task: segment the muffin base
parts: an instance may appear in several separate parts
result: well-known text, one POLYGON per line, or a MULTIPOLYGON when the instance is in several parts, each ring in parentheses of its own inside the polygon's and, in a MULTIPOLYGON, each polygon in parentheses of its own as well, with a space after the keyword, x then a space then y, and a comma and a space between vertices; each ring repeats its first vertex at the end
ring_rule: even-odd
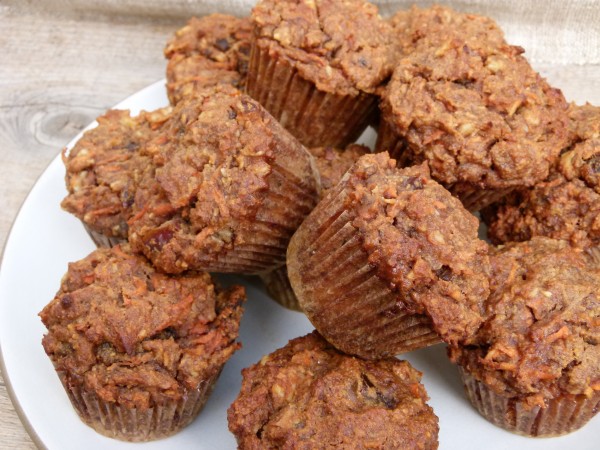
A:
POLYGON ((192 422, 199 413, 210 395, 221 370, 204 381, 198 388, 186 391, 182 398, 163 405, 158 405, 145 411, 118 405, 113 402, 104 401, 94 393, 78 385, 69 385, 64 374, 57 372, 72 404, 82 421, 99 433, 107 437, 132 442, 142 442, 161 439, 175 434, 192 422))
POLYGON ((291 285, 289 279, 287 272, 287 267, 286 265, 269 272, 259 274, 259 277, 265 285, 267 292, 272 299, 286 308, 293 310, 302 312, 300 305, 291 285))
POLYGON ((254 37, 251 51, 246 89, 248 94, 263 105, 288 131, 307 147, 330 146, 343 148, 357 139, 369 124, 376 108, 376 96, 369 94, 361 93, 355 96, 334 94, 318 90, 315 84, 303 78, 292 63, 279 53, 268 41, 254 37))
POLYGON ((288 272, 291 284, 302 308, 316 329, 333 345, 343 352, 369 359, 389 357, 441 342, 440 336, 433 330, 430 318, 426 315, 407 312, 398 304, 398 295, 376 274, 376 268, 369 263, 368 255, 363 248, 359 233, 352 224, 354 217, 344 207, 346 196, 343 180, 324 200, 321 207, 313 212, 310 221, 315 226, 306 226, 306 221, 295 234, 288 249, 288 272))
POLYGON ((495 425, 514 433, 530 437, 549 437, 558 436, 570 433, 584 426, 596 413, 600 405, 600 392, 595 391, 590 399, 584 395, 573 395, 569 394, 547 400, 545 408, 536 407, 528 408, 524 401, 499 395, 459 366, 459 369, 467 396, 472 404, 482 416, 495 425))

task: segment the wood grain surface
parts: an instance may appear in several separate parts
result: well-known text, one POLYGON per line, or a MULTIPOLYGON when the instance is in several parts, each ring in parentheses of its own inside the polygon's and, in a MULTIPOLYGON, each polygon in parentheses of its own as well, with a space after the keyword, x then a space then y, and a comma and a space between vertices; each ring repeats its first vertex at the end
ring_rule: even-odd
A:
MULTIPOLYGON (((11 224, 28 192, 40 174, 68 141, 99 114, 136 91, 164 77, 165 64, 162 54, 164 44, 173 31, 183 24, 186 16, 206 11, 192 2, 176 1, 176 8, 168 9, 169 0, 150 2, 152 6, 145 15, 138 0, 131 2, 138 9, 124 9, 128 2, 109 1, 105 2, 79 0, 47 1, 0 0, 0 130, 0 197, 2 201, 0 212, 0 249, 4 246, 11 224)), ((545 63, 536 66, 554 85, 562 89, 569 100, 600 104, 600 65, 577 65, 557 66, 545 63)), ((22 425, 9 399, 4 381, 0 376, 0 449, 30 449, 35 447, 22 425)))

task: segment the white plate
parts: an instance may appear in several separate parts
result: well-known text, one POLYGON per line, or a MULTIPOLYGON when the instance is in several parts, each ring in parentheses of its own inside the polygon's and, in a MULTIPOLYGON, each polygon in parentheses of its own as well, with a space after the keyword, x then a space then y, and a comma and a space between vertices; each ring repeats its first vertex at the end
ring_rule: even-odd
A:
MULTIPOLYGON (((256 362, 264 355, 284 345, 289 339, 308 333, 313 328, 302 314, 286 310, 268 298, 258 285, 246 283, 248 300, 241 328, 241 340, 244 346, 225 366, 216 388, 201 414, 194 423, 175 436, 164 440, 143 444, 131 444, 105 438, 82 423, 74 412, 53 368, 41 345, 44 328, 37 314, 53 298, 69 262, 81 259, 93 250, 94 246, 78 220, 60 209, 59 203, 66 193, 63 180, 64 169, 58 156, 39 179, 22 206, 6 244, 0 274, 0 337, 4 377, 11 391, 13 401, 25 425, 36 442, 50 449, 150 449, 195 448, 215 450, 236 448, 235 440, 227 429, 226 410, 237 395, 241 380, 240 369, 256 362)), ((408 354, 404 357, 424 373, 423 381, 431 398, 430 403, 440 420, 440 449, 597 449, 600 421, 597 417, 581 430, 565 437, 546 439, 534 439, 517 436, 491 425, 472 408, 464 396, 456 368, 447 361, 442 345, 408 354)), ((151 110, 167 104, 163 82, 158 82, 128 98, 115 107, 132 110, 135 115, 140 109, 151 110)))

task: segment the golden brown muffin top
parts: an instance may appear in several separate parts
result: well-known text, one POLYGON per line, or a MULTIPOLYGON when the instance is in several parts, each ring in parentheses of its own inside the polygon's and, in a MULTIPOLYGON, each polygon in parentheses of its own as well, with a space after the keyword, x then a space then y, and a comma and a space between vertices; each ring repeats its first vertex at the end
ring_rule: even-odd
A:
POLYGON ((399 57, 407 55, 423 40, 428 42, 445 40, 449 29, 460 33, 468 42, 470 46, 478 47, 483 41, 496 45, 505 44, 503 32, 493 19, 475 14, 462 13, 441 5, 436 5, 426 8, 420 8, 414 5, 410 9, 398 11, 390 20, 400 52, 399 57))
POLYGON ((249 18, 237 18, 232 16, 220 14, 212 14, 207 16, 191 18, 185 26, 177 31, 173 37, 167 44, 164 51, 165 56, 169 61, 167 67, 167 91, 172 104, 187 96, 192 95, 204 88, 221 84, 228 84, 242 88, 247 71, 250 48, 251 24, 249 18))
POLYGON ((568 150, 563 153, 559 161, 558 172, 568 180, 580 179, 591 189, 600 194, 600 107, 589 104, 581 106, 571 104, 569 108, 570 129, 571 133, 571 144, 568 150))
POLYGON ((546 81, 532 69, 521 53, 521 48, 463 35, 462 30, 444 27, 434 39, 422 39, 412 53, 400 60, 383 95, 382 104, 382 116, 397 134, 407 141, 414 162, 427 161, 433 178, 448 186, 458 182, 493 189, 532 185, 546 178, 559 153, 567 141, 567 104, 559 90, 550 87, 546 81))
POLYGON ((410 366, 408 362, 390 358, 377 361, 365 361, 339 352, 326 342, 316 331, 308 335, 292 340, 284 347, 265 357, 258 363, 244 370, 241 392, 228 411, 229 428, 236 437, 240 449, 274 449, 285 448, 308 449, 332 448, 359 449, 367 448, 390 449, 410 448, 417 449, 437 449, 438 419, 426 402, 428 398, 424 388, 420 383, 421 374, 410 366))
POLYGON ((144 410, 155 405, 181 398, 186 389, 195 389, 205 379, 216 375, 226 361, 240 345, 236 341, 245 293, 243 287, 237 286, 223 292, 215 288, 209 275, 205 273, 190 273, 180 276, 169 276, 156 271, 143 257, 133 254, 126 243, 109 249, 98 249, 82 260, 71 264, 54 299, 39 313, 48 332, 43 339, 44 348, 58 371, 65 373, 68 383, 82 384, 105 401, 144 410))
POLYGON ((127 221, 131 214, 131 209, 138 184, 149 160, 140 152, 144 145, 156 134, 157 130, 169 118, 170 108, 165 108, 152 112, 142 112, 136 117, 131 117, 129 111, 111 110, 97 118, 98 126, 86 132, 70 151, 63 150, 63 162, 66 168, 65 178, 68 194, 61 204, 62 208, 75 215, 92 229, 106 236, 126 239, 128 230, 127 221))
POLYGON ((369 262, 377 267, 379 277, 389 283, 391 288, 398 293, 397 309, 428 315, 432 320, 434 328, 446 342, 456 342, 464 339, 476 331, 483 320, 484 302, 489 293, 489 272, 488 245, 478 238, 478 220, 462 206, 459 200, 430 178, 426 164, 398 170, 394 161, 385 153, 362 156, 347 174, 349 194, 346 207, 355 211, 357 216, 352 224, 362 236, 364 248, 369 255, 369 262))
MULTIPOLYGON (((297 158, 299 171, 311 166, 311 158, 306 149, 273 119, 259 103, 230 86, 218 86, 178 103, 174 108, 172 116, 157 137, 147 144, 147 151, 152 157, 156 170, 147 172, 139 187, 133 207, 134 216, 129 221, 130 228, 129 239, 135 249, 145 254, 158 268, 169 273, 178 273, 188 269, 205 270, 207 263, 224 255, 248 237, 245 231, 261 209, 270 186, 268 178, 273 171, 276 159, 297 158)), ((298 196, 310 210, 315 200, 299 191, 298 196)), ((305 189, 313 188, 316 196, 316 180, 297 179, 299 184, 305 183, 305 189)), ((300 177, 300 173, 286 176, 300 177)))
POLYGON ((551 238, 568 240, 574 245, 584 248, 597 246, 600 241, 600 107, 589 105, 579 106, 572 103, 569 108, 570 130, 570 138, 569 145, 565 147, 553 174, 545 182, 537 184, 533 189, 520 191, 513 194, 500 204, 488 209, 484 216, 489 226, 488 234, 495 243, 527 240, 534 236, 546 236, 551 238))
POLYGON ((313 156, 321 178, 321 199, 326 194, 327 190, 335 186, 346 172, 362 155, 370 153, 370 149, 365 146, 357 144, 351 144, 344 149, 339 149, 331 147, 320 147, 309 149, 309 151, 313 156))
POLYGON ((497 244, 514 241, 526 241, 535 236, 543 236, 570 241, 572 245, 582 248, 594 247, 600 244, 600 195, 579 179, 568 181, 556 173, 550 180, 536 185, 533 189, 520 191, 509 195, 501 204, 493 206, 484 211, 482 216, 488 225, 488 236, 492 242, 497 244))
POLYGON ((302 77, 316 84, 318 90, 343 95, 358 95, 359 91, 371 92, 391 74, 393 53, 391 27, 379 17, 377 6, 362 0, 262 0, 253 9, 251 17, 255 27, 255 36, 257 45, 268 47, 292 64, 302 77))
POLYGON ((562 394, 592 394, 594 390, 600 390, 600 299, 597 292, 600 281, 600 269, 594 268, 584 253, 570 247, 567 242, 537 237, 530 241, 498 247, 491 257, 492 265, 491 294, 488 302, 489 318, 477 333, 462 346, 450 349, 451 358, 479 380, 501 395, 522 397, 532 405, 544 406, 544 398, 553 398, 562 394))

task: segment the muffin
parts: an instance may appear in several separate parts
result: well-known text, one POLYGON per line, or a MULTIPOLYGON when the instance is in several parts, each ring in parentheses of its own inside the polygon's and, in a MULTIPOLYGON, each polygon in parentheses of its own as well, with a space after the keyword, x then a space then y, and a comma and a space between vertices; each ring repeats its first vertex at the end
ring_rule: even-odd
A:
POLYGON ((166 108, 151 112, 142 112, 136 117, 131 117, 129 111, 111 110, 97 118, 98 126, 86 132, 70 151, 64 148, 62 157, 66 170, 65 180, 68 194, 61 203, 62 208, 79 218, 98 247, 109 247, 127 239, 128 229, 127 221, 130 217, 136 189, 143 173, 149 163, 148 158, 142 154, 142 148, 157 132, 169 115, 170 109, 166 108))
POLYGON ((376 148, 380 151, 389 150, 402 166, 428 162, 432 177, 461 199, 468 210, 476 211, 503 197, 514 189, 528 187, 544 180, 567 140, 567 104, 560 90, 552 88, 529 64, 522 55, 524 49, 499 42, 498 31, 489 39, 482 38, 490 27, 490 20, 472 20, 470 29, 454 28, 451 21, 447 27, 438 26, 432 37, 424 36, 417 43, 413 51, 399 61, 382 95, 381 106, 381 120, 376 148))
POLYGON ((178 103, 161 133, 148 143, 146 150, 152 158, 154 170, 148 170, 139 185, 133 205, 133 215, 129 221, 129 239, 134 249, 146 255, 157 268, 168 273, 178 273, 188 270, 198 270, 255 274, 279 267, 285 262, 285 253, 289 239, 300 223, 316 204, 319 186, 318 175, 311 156, 304 147, 274 120, 257 102, 230 86, 217 86, 178 103))
MULTIPOLYGON (((321 194, 321 199, 327 191, 337 184, 347 170, 357 161, 359 157, 370 152, 369 148, 362 145, 355 144, 351 144, 344 149, 337 149, 330 147, 321 147, 308 149, 314 158, 320 175, 322 189, 321 194)), ((295 294, 290 284, 287 272, 287 267, 285 265, 277 269, 259 275, 265 286, 269 295, 284 307, 295 310, 300 311, 301 309, 295 294)))
POLYGON ((236 341, 245 293, 240 285, 223 292, 214 286, 207 273, 189 273, 179 276, 169 276, 156 271, 143 257, 133 254, 127 244, 120 244, 110 249, 98 249, 82 260, 71 264, 54 299, 39 313, 48 331, 43 340, 44 349, 51 359, 73 405, 82 421, 103 435, 127 441, 144 441, 162 438, 174 434, 192 421, 205 403, 224 364, 240 345, 236 341))
POLYGON ((326 449, 333 448, 356 449, 372 448, 383 449, 438 449, 438 419, 426 402, 427 394, 420 382, 421 374, 410 366, 408 362, 390 358, 377 361, 366 361, 338 352, 315 332, 290 341, 286 346, 263 358, 259 363, 242 371, 243 378, 241 392, 228 411, 229 430, 236 436, 239 449, 326 449))
POLYGON ((165 47, 164 53, 168 61, 166 73, 167 77, 167 93, 171 104, 175 104, 184 97, 192 95, 205 88, 221 84, 228 84, 241 89, 244 88, 250 52, 251 25, 249 18, 239 18, 222 14, 212 14, 201 18, 194 17, 189 20, 185 27, 179 29, 165 47))
POLYGON ((569 240, 571 244, 588 250, 600 262, 600 178, 598 174, 600 170, 600 107, 589 105, 579 106, 572 104, 569 111, 570 123, 570 135, 569 144, 564 150, 557 165, 548 179, 530 189, 516 192, 499 204, 489 208, 483 215, 488 225, 488 235, 493 242, 498 243, 529 240, 534 236, 545 236, 557 239, 569 240))
POLYGON ((527 242, 510 244, 498 248, 490 257, 492 265, 491 294, 488 301, 489 317, 479 331, 462 345, 449 347, 450 358, 459 365, 468 397, 479 412, 492 423, 510 431, 528 436, 546 437, 569 433, 581 427, 595 415, 600 405, 600 321, 600 301, 597 291, 600 284, 600 271, 589 263, 587 255, 569 246, 567 242, 538 237, 527 242))
POLYGON ((327 146, 344 147, 358 138, 367 125, 376 106, 376 98, 373 94, 378 86, 388 79, 392 71, 393 51, 391 27, 379 17, 377 7, 363 0, 261 0, 252 11, 253 35, 247 83, 247 93, 260 102, 275 118, 307 147, 327 146))
POLYGON ((331 343, 342 351, 370 359, 385 357, 427 346, 441 341, 460 342, 477 330, 483 319, 483 303, 489 292, 489 263, 486 243, 477 238, 478 220, 463 208, 459 200, 430 178, 426 164, 399 170, 386 153, 362 156, 311 213, 295 233, 288 248, 287 261, 289 278, 302 308, 317 330, 331 343))
POLYGON ((410 54, 418 45, 423 38, 428 41, 437 40, 439 44, 447 39, 448 30, 459 30, 462 35, 474 42, 486 41, 493 45, 499 46, 505 43, 504 33, 493 19, 480 15, 458 12, 446 6, 436 5, 426 8, 420 8, 414 5, 409 9, 397 11, 388 21, 392 27, 395 41, 395 47, 398 52, 397 57, 401 58, 410 54))

